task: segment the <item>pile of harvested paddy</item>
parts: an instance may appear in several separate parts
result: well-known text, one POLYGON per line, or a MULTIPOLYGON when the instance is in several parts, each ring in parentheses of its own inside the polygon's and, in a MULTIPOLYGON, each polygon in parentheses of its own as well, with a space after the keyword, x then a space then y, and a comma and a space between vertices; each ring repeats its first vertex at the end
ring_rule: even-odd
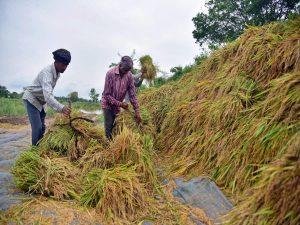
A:
POLYGON ((154 155, 152 139, 150 135, 141 135, 132 131, 124 125, 119 134, 114 137, 113 140, 106 149, 105 149, 100 146, 96 145, 87 150, 85 154, 80 160, 80 165, 83 169, 83 171, 88 171, 94 168, 112 168, 119 165, 124 165, 128 164, 135 165, 136 171, 139 175, 140 180, 149 188, 157 187, 158 183, 156 174, 153 163, 153 155, 154 155))
MULTIPOLYGON (((300 31, 299 27, 300 17, 293 20, 274 23, 261 27, 251 27, 238 39, 212 54, 207 60, 177 82, 144 91, 139 98, 153 116, 153 120, 158 132, 157 145, 160 157, 171 174, 193 176, 205 174, 211 177, 237 200, 241 199, 254 185, 262 179, 259 175, 265 166, 281 159, 287 151, 287 143, 292 144, 295 140, 291 138, 299 132, 300 122, 299 108, 300 104, 300 31), (167 95, 161 94, 166 90, 173 90, 167 95)), ((273 213, 267 221, 276 221, 277 214, 273 213)), ((300 222, 300 217, 294 217, 294 221, 300 222)), ((291 186, 290 190, 295 190, 296 186, 291 186)), ((250 214, 255 214, 256 207, 250 214)), ((259 219, 252 224, 260 223, 259 219)), ((284 224, 281 220, 280 224, 284 224)))
POLYGON ((108 150, 108 154, 104 157, 105 165, 114 164, 126 164, 128 163, 136 165, 137 172, 143 180, 144 182, 153 187, 157 184, 157 178, 156 173, 154 169, 153 162, 152 158, 154 153, 153 149, 152 138, 148 135, 141 135, 133 132, 126 127, 123 127, 122 131, 117 135, 114 138, 113 142, 110 143, 108 150))
MULTIPOLYGON (((13 170, 14 177, 19 188, 27 192, 49 196, 59 199, 75 199, 80 204, 86 205, 97 208, 101 218, 111 224, 119 223, 124 224, 126 220, 131 221, 136 218, 135 212, 147 203, 146 199, 151 198, 150 193, 152 194, 158 190, 158 183, 152 160, 153 150, 152 137, 153 131, 149 132, 151 134, 136 133, 128 129, 124 124, 119 126, 119 132, 110 143, 104 138, 103 128, 96 126, 89 120, 75 113, 69 118, 58 115, 55 120, 37 147, 32 150, 22 153, 17 160, 13 170)), ((148 114, 146 112, 142 115, 146 122, 142 126, 153 127, 147 119, 148 114)))
POLYGON ((300 200, 300 147, 300 133, 298 132, 291 140, 292 143, 286 143, 290 146, 285 155, 271 164, 261 168, 261 173, 259 176, 259 181, 247 194, 235 209, 227 217, 226 224, 230 225, 247 224, 268 224, 272 225, 281 224, 289 224, 294 225, 299 224, 300 206, 299 204, 300 200))
POLYGON ((276 156, 284 143, 296 132, 299 116, 296 112, 300 103, 299 88, 299 67, 300 59, 294 56, 299 54, 300 48, 295 46, 295 35, 291 38, 291 34, 299 34, 299 27, 294 26, 295 20, 290 22, 270 24, 261 28, 250 28, 236 41, 221 49, 216 52, 190 74, 173 85, 165 85, 158 89, 144 92, 140 98, 154 117, 152 121, 159 121, 160 132, 157 141, 159 150, 168 157, 171 171, 181 174, 207 174, 217 180, 219 184, 228 188, 233 192, 237 189, 242 190, 252 185, 251 181, 255 171, 276 156), (177 90, 167 96, 158 95, 166 88, 177 90), (156 107, 163 102, 168 104, 167 112, 160 112, 164 107, 156 107), (273 58, 279 48, 285 57, 273 58), (279 66, 288 63, 289 67, 279 66), (155 99, 156 95, 160 97, 159 101, 155 99))

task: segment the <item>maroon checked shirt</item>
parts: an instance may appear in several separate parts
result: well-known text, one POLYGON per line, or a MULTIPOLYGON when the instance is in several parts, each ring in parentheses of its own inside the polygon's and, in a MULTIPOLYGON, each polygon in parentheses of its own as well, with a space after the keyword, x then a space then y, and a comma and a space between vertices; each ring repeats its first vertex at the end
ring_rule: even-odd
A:
POLYGON ((106 75, 104 90, 102 94, 102 98, 101 102, 103 110, 104 109, 108 109, 112 110, 117 115, 120 111, 120 107, 126 95, 127 90, 128 92, 130 101, 136 113, 139 113, 139 107, 136 96, 136 91, 135 89, 133 77, 130 71, 122 76, 119 73, 119 66, 116 66, 108 71, 106 75))

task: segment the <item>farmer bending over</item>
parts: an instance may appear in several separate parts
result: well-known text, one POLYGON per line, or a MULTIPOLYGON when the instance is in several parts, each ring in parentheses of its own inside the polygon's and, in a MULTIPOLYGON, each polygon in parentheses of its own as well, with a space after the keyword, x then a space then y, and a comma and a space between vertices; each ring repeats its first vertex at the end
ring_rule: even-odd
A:
POLYGON ((141 122, 139 107, 136 96, 134 82, 132 74, 130 71, 133 67, 133 63, 132 59, 128 56, 123 56, 120 63, 115 67, 109 70, 106 75, 105 84, 104 90, 102 94, 102 106, 104 117, 104 123, 106 136, 110 141, 112 138, 112 130, 114 126, 116 116, 120 111, 120 107, 128 111, 128 104, 125 102, 123 102, 127 91, 129 96, 130 101, 135 111, 135 118, 137 123, 141 122))
POLYGON ((53 64, 49 65, 42 70, 37 76, 34 80, 32 86, 25 87, 24 90, 23 100, 26 108, 31 126, 32 132, 32 145, 36 145, 43 136, 46 128, 45 123, 45 119, 46 115, 44 107, 46 103, 56 111, 60 112, 68 116, 71 112, 71 109, 67 106, 65 106, 57 101, 54 97, 52 93, 57 81, 60 77, 60 73, 63 73, 66 69, 71 60, 70 52, 64 49, 58 49, 52 53, 54 57, 55 62, 53 64))

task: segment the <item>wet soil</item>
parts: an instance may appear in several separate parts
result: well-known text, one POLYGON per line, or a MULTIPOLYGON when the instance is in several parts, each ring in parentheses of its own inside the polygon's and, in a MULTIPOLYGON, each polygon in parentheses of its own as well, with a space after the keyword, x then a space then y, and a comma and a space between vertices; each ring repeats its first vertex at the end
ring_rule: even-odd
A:
POLYGON ((27 148, 30 144, 30 131, 28 126, 13 126, 6 128, 9 126, 0 124, 0 210, 6 210, 11 206, 17 204, 21 202, 20 198, 24 195, 19 191, 17 190, 14 184, 13 179, 11 172, 11 169, 18 155, 27 148))

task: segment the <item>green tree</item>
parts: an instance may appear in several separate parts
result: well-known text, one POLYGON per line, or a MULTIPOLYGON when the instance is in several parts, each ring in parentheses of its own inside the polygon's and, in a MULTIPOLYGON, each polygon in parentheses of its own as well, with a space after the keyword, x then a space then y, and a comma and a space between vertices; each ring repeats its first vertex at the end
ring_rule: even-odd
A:
POLYGON ((5 86, 1 86, 0 84, 0 97, 8 98, 7 97, 9 96, 9 92, 5 86))
POLYGON ((72 102, 75 102, 79 100, 78 93, 79 92, 74 91, 76 92, 71 92, 68 96, 72 102))
POLYGON ((11 98, 16 99, 21 97, 21 95, 16 92, 11 92, 13 93, 9 93, 9 98, 11 98))
POLYGON ((208 9, 208 13, 200 12, 192 19, 196 28, 193 32, 193 36, 198 44, 202 46, 207 43, 211 49, 216 47, 225 42, 235 40, 243 31, 247 25, 252 25, 259 26, 269 22, 288 18, 289 14, 300 12, 300 0, 238 0, 234 1, 230 0, 210 0, 205 4, 208 9))
POLYGON ((99 94, 97 93, 96 92, 95 88, 91 88, 89 95, 93 103, 94 102, 98 102, 98 100, 99 94))

